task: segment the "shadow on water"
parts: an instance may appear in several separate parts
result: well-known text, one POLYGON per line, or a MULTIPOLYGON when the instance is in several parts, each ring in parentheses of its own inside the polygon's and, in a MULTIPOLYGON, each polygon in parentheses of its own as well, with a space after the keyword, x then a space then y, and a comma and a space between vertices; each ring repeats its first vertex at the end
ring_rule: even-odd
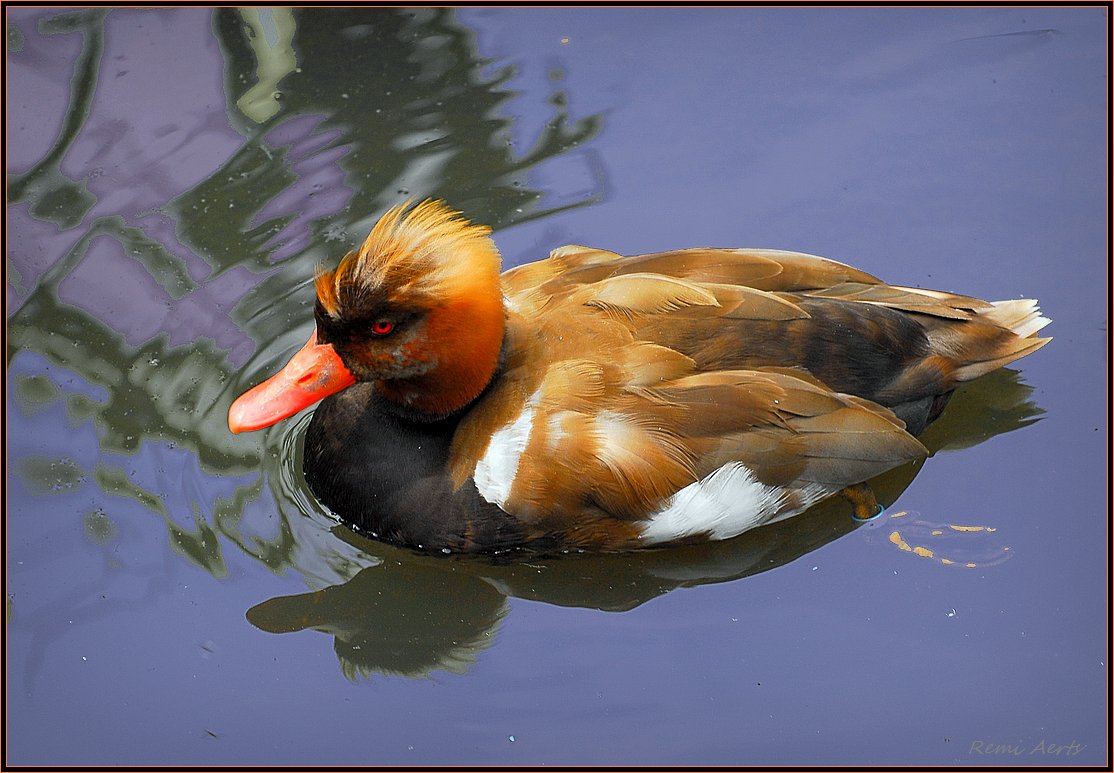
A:
MULTIPOLYGON (((249 436, 232 436, 224 422, 232 398, 270 372, 307 338, 312 324, 312 278, 314 264, 334 261, 363 237, 380 213, 403 198, 437 195, 495 230, 600 200, 605 186, 589 143, 602 126, 600 115, 570 119, 567 94, 555 90, 550 99, 551 118, 525 153, 516 153, 501 106, 516 95, 506 87, 513 73, 477 58, 470 34, 444 9, 220 9, 212 12, 212 30, 222 50, 226 117, 241 139, 231 154, 206 178, 143 212, 102 211, 92 171, 84 178, 64 169, 65 155, 86 129, 105 65, 106 31, 115 11, 87 11, 40 17, 41 34, 80 37, 66 115, 51 148, 31 168, 7 177, 10 204, 72 235, 68 248, 37 276, 14 255, 8 269, 20 304, 8 319, 8 365, 14 403, 25 418, 62 404, 72 427, 93 426, 99 453, 94 461, 77 461, 65 455, 25 457, 12 466, 33 497, 55 496, 91 481, 101 495, 83 523, 90 540, 104 542, 117 532, 114 503, 120 499, 164 520, 169 542, 181 557, 216 577, 226 576, 229 547, 277 572, 297 571, 314 592, 264 601, 247 612, 253 625, 273 633, 311 629, 331 634, 345 674, 425 674, 436 669, 462 671, 492 638, 512 596, 566 606, 625 611, 676 588, 739 579, 786 564, 857 528, 840 502, 823 503, 805 515, 719 544, 623 556, 509 557, 500 562, 423 556, 365 540, 342 527, 314 501, 301 476, 301 439, 309 414, 249 436), (143 267, 169 314, 154 323, 70 299, 60 288, 92 255, 143 267), (596 190, 554 193, 531 189, 527 172, 553 158, 579 158, 595 175, 596 190), (217 321, 178 344, 172 319, 188 319, 199 310, 217 321), (138 339, 124 334, 138 325, 151 331, 138 339)), ((932 451, 963 448, 1034 422, 1041 412, 1014 371, 1000 371, 960 390, 942 418, 922 438, 932 451)), ((892 471, 872 482, 881 502, 892 505, 921 469, 918 462, 892 471)))

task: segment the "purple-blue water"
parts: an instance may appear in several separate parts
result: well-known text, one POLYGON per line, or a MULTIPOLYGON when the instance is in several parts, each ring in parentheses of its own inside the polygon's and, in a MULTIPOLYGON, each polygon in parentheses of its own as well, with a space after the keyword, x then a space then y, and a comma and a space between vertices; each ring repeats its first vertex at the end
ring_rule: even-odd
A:
POLYGON ((117 9, 7 8, 6 762, 15 765, 573 765, 1108 765, 1107 264, 1108 8, 809 8, 117 9), (259 433, 232 437, 223 423, 229 401, 287 359, 312 329, 312 267, 346 252, 389 205, 424 195, 441 197, 493 228, 508 268, 569 242, 633 253, 691 246, 763 246, 828 255, 895 282, 999 299, 1039 297, 1056 341, 1015 366, 964 389, 924 439, 936 456, 875 481, 888 517, 857 530, 838 503, 719 545, 636 556, 489 563, 421 557, 353 537, 316 504, 301 478, 299 451, 307 414, 259 433))

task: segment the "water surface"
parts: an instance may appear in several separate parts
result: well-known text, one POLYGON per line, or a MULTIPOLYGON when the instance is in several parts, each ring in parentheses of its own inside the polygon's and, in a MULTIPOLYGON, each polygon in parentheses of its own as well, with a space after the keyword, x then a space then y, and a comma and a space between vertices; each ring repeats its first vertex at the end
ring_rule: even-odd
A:
POLYGON ((891 9, 218 9, 8 10, 6 622, 7 761, 12 764, 755 764, 1096 764, 1105 761, 1107 660, 1106 371, 1106 9, 1020 8, 891 9), (309 413, 260 433, 232 437, 223 422, 230 400, 279 366, 312 329, 312 269, 348 251, 391 204, 434 194, 493 228, 508 268, 569 242, 633 253, 691 246, 765 246, 829 255, 896 282, 994 298, 1039 297, 1056 340, 1037 354, 962 391, 924 440, 936 455, 875 482, 888 517, 858 529, 837 504, 719 545, 643 555, 487 562, 417 556, 358 538, 315 503, 300 474, 300 441, 309 413))

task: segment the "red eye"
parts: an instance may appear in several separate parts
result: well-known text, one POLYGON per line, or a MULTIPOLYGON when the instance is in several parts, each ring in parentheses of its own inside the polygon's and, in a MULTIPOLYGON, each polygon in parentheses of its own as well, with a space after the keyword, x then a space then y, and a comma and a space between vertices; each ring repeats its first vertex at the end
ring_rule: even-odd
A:
POLYGON ((393 322, 385 319, 381 319, 374 322, 371 327, 371 332, 375 335, 380 336, 384 336, 392 332, 395 326, 393 322))

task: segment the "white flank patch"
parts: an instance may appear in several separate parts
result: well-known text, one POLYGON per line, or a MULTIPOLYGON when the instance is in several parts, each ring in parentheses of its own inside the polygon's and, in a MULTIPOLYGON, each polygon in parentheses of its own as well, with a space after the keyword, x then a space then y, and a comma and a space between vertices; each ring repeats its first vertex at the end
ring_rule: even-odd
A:
POLYGON ((485 454, 477 463, 473 478, 478 491, 487 501, 505 509, 522 455, 528 443, 541 390, 532 395, 517 418, 493 433, 485 454))
POLYGON ((703 479, 687 486, 672 496, 661 511, 647 519, 642 536, 644 541, 650 544, 667 542, 696 534, 707 534, 714 540, 730 538, 750 529, 796 515, 832 492, 825 487, 810 484, 798 491, 804 501, 804 506, 783 512, 778 512, 784 503, 786 489, 760 483, 743 463, 733 462, 725 465, 703 479))

